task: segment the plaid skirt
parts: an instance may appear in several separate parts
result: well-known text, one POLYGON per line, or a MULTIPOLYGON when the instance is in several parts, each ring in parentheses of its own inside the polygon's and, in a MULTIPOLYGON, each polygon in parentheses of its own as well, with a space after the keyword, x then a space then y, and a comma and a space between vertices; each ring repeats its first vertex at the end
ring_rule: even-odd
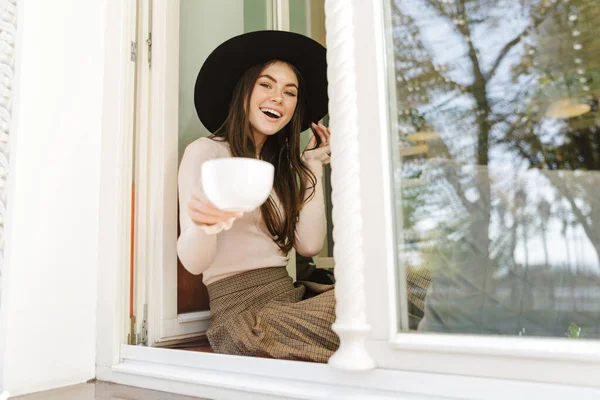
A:
POLYGON ((207 336, 213 350, 218 353, 326 363, 339 346, 339 338, 331 329, 335 316, 334 285, 327 285, 311 282, 299 282, 293 283, 284 266, 253 270, 222 279, 207 286, 210 300, 211 324, 207 332, 207 336))

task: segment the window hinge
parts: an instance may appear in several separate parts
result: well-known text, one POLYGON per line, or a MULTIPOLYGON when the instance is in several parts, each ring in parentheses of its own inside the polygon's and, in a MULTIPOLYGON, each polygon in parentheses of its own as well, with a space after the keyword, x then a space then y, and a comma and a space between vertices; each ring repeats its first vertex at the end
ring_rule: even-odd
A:
POLYGON ((136 62, 137 58, 137 42, 133 41, 131 43, 131 60, 132 62, 136 62))
POLYGON ((149 66, 151 66, 152 60, 152 33, 150 30, 149 35, 147 41, 146 40, 148 47, 148 62, 149 66))
POLYGON ((137 344, 147 345, 148 343, 148 331, 147 327, 148 315, 148 308, 147 304, 144 304, 143 313, 143 318, 140 331, 140 343, 137 344))
POLYGON ((143 317, 141 325, 140 332, 136 334, 136 316, 130 316, 130 331, 127 342, 130 345, 147 345, 147 332, 147 317, 148 313, 147 304, 144 304, 143 313, 143 317))
POLYGON ((127 343, 130 345, 137 344, 137 335, 135 332, 135 326, 136 318, 134 315, 130 316, 130 333, 128 334, 128 338, 127 343))

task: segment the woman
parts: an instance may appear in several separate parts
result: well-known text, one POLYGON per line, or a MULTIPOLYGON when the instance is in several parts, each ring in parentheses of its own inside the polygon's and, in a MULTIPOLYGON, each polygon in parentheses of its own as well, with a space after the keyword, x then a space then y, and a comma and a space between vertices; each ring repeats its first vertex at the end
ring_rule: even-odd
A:
POLYGON ((196 140, 187 147, 180 166, 179 177, 180 218, 182 232, 178 240, 178 255, 185 268, 194 274, 202 274, 210 296, 211 322, 207 335, 213 349, 219 353, 321 362, 326 362, 339 345, 339 339, 332 329, 335 302, 333 286, 307 282, 293 284, 285 269, 292 246, 300 255, 313 256, 320 252, 325 239, 326 223, 322 183, 322 169, 329 161, 329 129, 317 123, 327 112, 326 50, 319 44, 304 36, 282 31, 262 31, 245 34, 226 41, 211 53, 200 70, 195 87, 195 105, 200 119, 213 136, 196 140), (219 210, 208 202, 202 190, 200 172, 203 161, 222 157, 254 157, 271 163, 275 168, 274 186, 270 197, 260 208, 251 213, 240 214, 219 210), (300 132, 311 127, 315 133, 304 150, 300 152, 300 132))

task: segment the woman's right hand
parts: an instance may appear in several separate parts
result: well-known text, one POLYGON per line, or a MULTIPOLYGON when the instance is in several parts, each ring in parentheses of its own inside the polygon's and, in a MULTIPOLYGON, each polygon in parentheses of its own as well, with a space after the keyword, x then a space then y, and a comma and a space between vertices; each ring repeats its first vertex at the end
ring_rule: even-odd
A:
POLYGON ((218 223, 237 219, 242 217, 244 213, 238 212, 230 212, 221 210, 215 206, 203 195, 202 191, 198 188, 193 192, 189 201, 187 202, 188 214, 193 222, 199 225, 213 225, 218 223))

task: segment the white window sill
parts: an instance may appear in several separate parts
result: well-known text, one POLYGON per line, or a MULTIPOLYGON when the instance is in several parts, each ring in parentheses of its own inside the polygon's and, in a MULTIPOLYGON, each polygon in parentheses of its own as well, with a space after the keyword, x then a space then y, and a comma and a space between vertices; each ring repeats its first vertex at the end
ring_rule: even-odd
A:
POLYGON ((497 400, 542 398, 546 400, 571 398, 584 399, 600 398, 600 389, 561 385, 454 375, 379 369, 368 372, 356 373, 340 371, 323 364, 220 355, 187 351, 123 345, 121 349, 123 361, 111 368, 97 367, 97 378, 101 380, 175 393, 218 399, 280 399, 284 398, 305 399, 382 399, 386 398, 403 399, 483 399, 497 400))
POLYGON ((391 341, 368 341, 367 347, 370 353, 379 363, 379 367, 384 368, 457 375, 484 378, 502 379, 506 382, 536 382, 549 385, 563 385, 587 387, 600 399, 600 380, 599 376, 600 354, 600 344, 589 340, 570 340, 515 337, 492 337, 486 336, 427 334, 422 333, 414 334, 397 334, 391 341))

